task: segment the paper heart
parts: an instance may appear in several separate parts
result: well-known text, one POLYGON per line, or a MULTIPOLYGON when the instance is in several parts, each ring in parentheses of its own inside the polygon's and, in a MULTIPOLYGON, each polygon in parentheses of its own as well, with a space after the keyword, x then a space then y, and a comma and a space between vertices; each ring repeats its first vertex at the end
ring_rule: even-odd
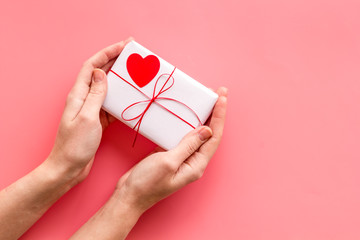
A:
POLYGON ((149 55, 144 58, 138 54, 137 53, 133 53, 128 57, 127 62, 127 69, 130 76, 135 83, 141 88, 147 85, 156 76, 158 72, 160 67, 160 63, 158 58, 157 57, 153 55, 149 55))

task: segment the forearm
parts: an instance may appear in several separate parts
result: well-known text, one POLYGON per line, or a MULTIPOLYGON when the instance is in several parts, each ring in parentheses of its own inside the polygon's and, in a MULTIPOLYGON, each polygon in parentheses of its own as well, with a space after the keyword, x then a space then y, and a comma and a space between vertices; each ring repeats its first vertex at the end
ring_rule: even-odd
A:
POLYGON ((125 203, 122 199, 122 197, 117 190, 114 193, 103 207, 74 234, 71 238, 72 240, 83 239, 89 240, 93 239, 100 240, 121 239, 125 239, 128 234, 136 223, 141 215, 142 215, 143 211, 138 208, 125 203))
POLYGON ((69 180, 67 173, 60 167, 51 166, 50 162, 46 161, 28 174, 0 192, 0 239, 17 239, 25 232, 47 211, 49 207, 73 186, 73 182, 69 180))

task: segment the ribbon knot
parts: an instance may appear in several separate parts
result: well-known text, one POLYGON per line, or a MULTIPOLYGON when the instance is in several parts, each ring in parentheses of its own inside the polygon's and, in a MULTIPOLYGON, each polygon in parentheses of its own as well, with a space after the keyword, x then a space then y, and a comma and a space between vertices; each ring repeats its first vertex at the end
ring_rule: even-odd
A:
POLYGON ((134 146, 138 135, 139 134, 140 126, 146 113, 149 109, 152 104, 155 103, 187 124, 194 129, 196 128, 190 123, 178 115, 161 104, 158 100, 164 100, 173 101, 178 103, 185 107, 193 113, 196 117, 201 126, 202 125, 201 121, 199 117, 196 112, 184 103, 175 99, 166 97, 159 96, 172 88, 175 82, 173 75, 177 67, 174 67, 173 71, 169 74, 161 74, 157 79, 154 86, 152 97, 150 97, 140 90, 130 82, 126 80, 111 69, 110 72, 114 73, 118 77, 134 88, 147 98, 146 100, 138 101, 133 103, 128 106, 122 111, 121 116, 124 121, 132 121, 138 119, 136 123, 133 128, 136 132, 132 147, 134 146), (143 103, 147 103, 146 107, 138 115, 128 118, 125 117, 125 113, 132 108, 138 105, 143 103), (166 77, 167 75, 167 79, 161 87, 159 91, 157 92, 158 85, 161 78, 166 77), (169 80, 171 85, 168 86, 169 80))

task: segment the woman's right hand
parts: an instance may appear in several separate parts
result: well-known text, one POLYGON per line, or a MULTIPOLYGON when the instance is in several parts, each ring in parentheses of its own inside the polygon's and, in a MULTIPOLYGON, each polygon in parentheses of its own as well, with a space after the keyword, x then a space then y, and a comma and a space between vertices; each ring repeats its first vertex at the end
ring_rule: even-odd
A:
POLYGON ((227 89, 222 87, 217 90, 219 98, 215 106, 208 126, 201 126, 187 134, 177 147, 168 151, 164 151, 158 148, 150 155, 138 163, 120 178, 114 195, 124 204, 141 213, 145 211, 162 199, 166 197, 190 183, 200 178, 203 174, 210 160, 217 149, 222 137, 225 119, 227 102, 227 89))

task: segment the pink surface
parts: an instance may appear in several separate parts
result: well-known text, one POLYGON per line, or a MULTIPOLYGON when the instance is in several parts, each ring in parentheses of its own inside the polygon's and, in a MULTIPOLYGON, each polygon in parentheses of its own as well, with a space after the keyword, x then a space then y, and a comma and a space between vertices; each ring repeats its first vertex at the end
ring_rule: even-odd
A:
MULTIPOLYGON (((229 112, 222 144, 202 179, 161 202, 143 216, 127 239, 294 239, 347 239, 360 239, 360 149, 360 28, 359 1, 344 0, 340 1, 311 0, 287 1, 274 0, 268 1, 157 1, 43 1, 4 1, 0 7, 1 55, 0 65, 1 81, 0 108, 1 115, 0 134, 0 189, 5 187, 34 168, 45 159, 51 149, 67 95, 84 60, 103 47, 132 35, 140 43, 204 84, 213 88, 224 85, 229 88, 229 112)), ((147 140, 140 137, 135 148, 130 148, 133 132, 123 124, 115 123, 105 133, 92 170, 88 178, 69 192, 48 211, 40 221, 24 235, 22 239, 66 239, 78 228, 107 200, 120 176, 155 146, 147 140)))

